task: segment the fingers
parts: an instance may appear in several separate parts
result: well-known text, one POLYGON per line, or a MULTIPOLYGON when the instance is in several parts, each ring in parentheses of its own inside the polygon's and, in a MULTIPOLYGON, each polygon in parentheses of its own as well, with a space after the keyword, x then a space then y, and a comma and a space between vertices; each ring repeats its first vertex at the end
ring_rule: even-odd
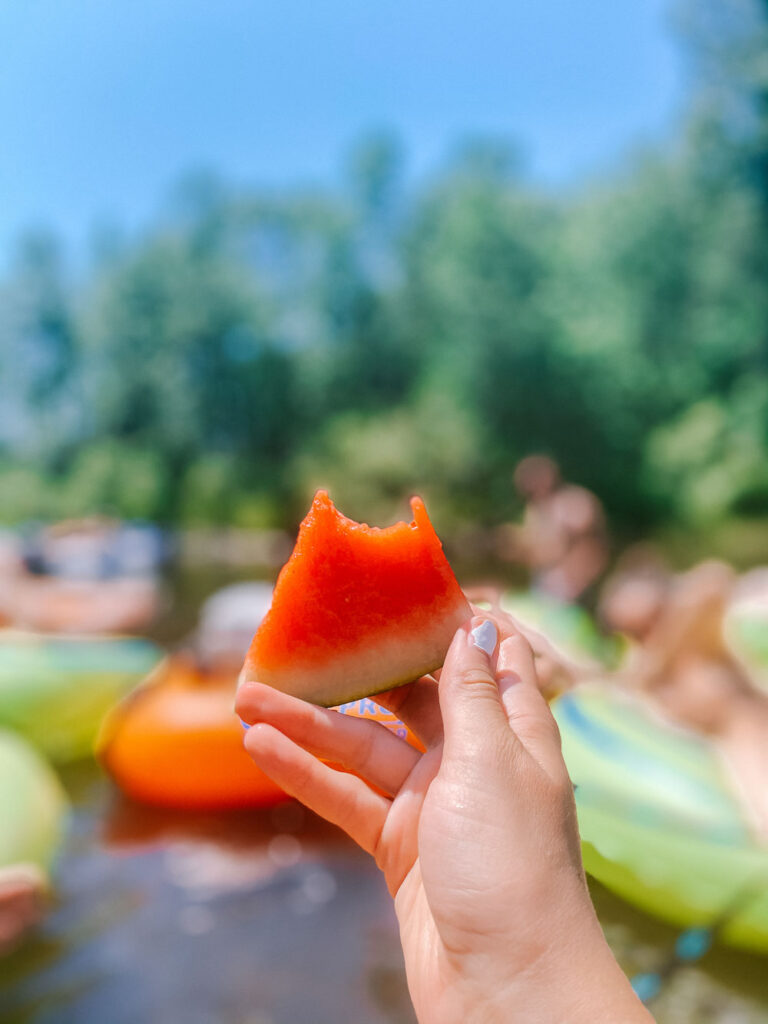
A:
POLYGON ((336 711, 318 707, 257 682, 246 682, 241 685, 236 700, 236 710, 245 723, 267 722, 280 732, 315 756, 330 760, 362 776, 378 788, 392 795, 396 794, 419 759, 419 752, 384 727, 373 721, 343 715, 336 711))
POLYGON ((556 684, 558 688, 568 688, 582 678, 591 678, 594 674, 594 664, 590 661, 575 662, 550 642, 545 635, 524 623, 503 609, 494 609, 493 614, 499 628, 502 641, 508 637, 522 635, 529 644, 534 655, 539 688, 545 693, 556 684))
POLYGON ((470 755, 479 752, 494 732, 508 732, 508 721, 501 702, 495 675, 494 656, 499 633, 494 622, 488 617, 476 616, 456 633, 449 649, 438 686, 439 700, 445 735, 445 754, 448 759, 455 755, 470 755))
POLYGON ((497 664, 498 685, 502 704, 511 728, 527 751, 551 777, 559 777, 565 769, 562 756, 559 730, 545 698, 541 694, 531 647, 522 635, 505 638, 500 645, 497 664))
POLYGON ((265 723, 258 723, 246 733, 245 747, 257 765, 290 795, 298 799, 313 811, 342 828, 365 850, 374 855, 391 805, 389 800, 373 791, 361 780, 352 775, 334 770, 321 762, 276 729, 265 723))
POLYGON ((494 738, 512 738, 553 778, 560 778, 565 770, 561 752, 559 731, 546 701, 540 692, 532 649, 526 639, 507 623, 502 624, 502 641, 497 651, 498 630, 495 622, 487 617, 477 616, 454 636, 439 683, 440 705, 444 722, 446 759, 476 757, 492 747, 494 738))
POLYGON ((374 701, 392 712, 411 730, 427 748, 441 742, 443 730, 438 698, 438 687, 435 677, 425 676, 412 683, 376 695, 374 701))

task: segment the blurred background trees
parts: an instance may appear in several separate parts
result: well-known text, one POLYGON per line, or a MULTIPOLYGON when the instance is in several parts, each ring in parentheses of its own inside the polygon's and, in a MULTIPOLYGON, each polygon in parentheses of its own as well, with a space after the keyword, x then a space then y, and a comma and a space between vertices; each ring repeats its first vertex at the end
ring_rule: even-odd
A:
POLYGON ((768 0, 705 1, 683 7, 679 18, 696 87, 673 147, 643 154, 618 180, 598 182, 564 199, 531 188, 518 152, 497 139, 468 141, 430 181, 407 185, 398 141, 382 132, 363 140, 350 156, 343 188, 322 193, 260 193, 234 189, 210 176, 195 175, 181 183, 152 232, 132 241, 103 239, 87 266, 70 266, 54 239, 40 234, 23 239, 0 287, 0 515, 6 522, 104 511, 176 524, 294 525, 315 485, 327 484, 352 515, 385 521, 401 511, 408 490, 423 490, 445 524, 496 523, 515 513, 510 473, 516 459, 533 449, 553 453, 568 476, 597 490, 617 526, 629 535, 669 519, 706 529, 733 516, 768 516, 768 0))

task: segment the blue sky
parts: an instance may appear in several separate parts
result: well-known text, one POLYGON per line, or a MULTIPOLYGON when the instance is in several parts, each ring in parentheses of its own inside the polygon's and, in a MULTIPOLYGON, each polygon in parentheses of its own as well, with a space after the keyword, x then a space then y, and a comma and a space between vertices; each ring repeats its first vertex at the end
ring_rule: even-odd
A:
POLYGON ((525 149, 532 178, 557 187, 615 167, 630 146, 668 136, 684 97, 679 49, 669 29, 669 0, 210 0, 25 0, 0 5, 0 257, 23 225, 49 224, 73 241, 82 241, 95 222, 116 222, 132 229, 150 220, 171 183, 190 168, 212 168, 234 182, 287 186, 295 183, 334 181, 345 148, 368 127, 388 127, 401 134, 413 175, 430 171, 462 135, 486 132, 514 137, 525 149))

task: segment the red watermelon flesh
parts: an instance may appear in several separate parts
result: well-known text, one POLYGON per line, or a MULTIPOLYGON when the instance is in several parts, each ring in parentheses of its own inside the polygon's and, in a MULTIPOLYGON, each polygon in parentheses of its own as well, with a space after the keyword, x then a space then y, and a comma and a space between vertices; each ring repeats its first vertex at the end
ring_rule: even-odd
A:
POLYGON ((420 497, 411 499, 413 521, 381 529, 355 522, 340 514, 325 491, 318 492, 300 528, 293 554, 278 576, 271 608, 254 637, 244 665, 243 678, 256 680, 320 705, 333 706, 401 685, 441 666, 455 630, 471 616, 471 610, 448 563, 420 497))

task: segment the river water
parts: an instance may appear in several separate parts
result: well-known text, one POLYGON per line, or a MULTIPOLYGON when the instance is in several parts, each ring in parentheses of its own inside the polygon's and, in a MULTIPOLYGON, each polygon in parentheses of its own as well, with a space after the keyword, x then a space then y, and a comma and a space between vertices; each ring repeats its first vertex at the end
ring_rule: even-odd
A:
POLYGON ((57 905, 40 930, 24 947, 0 964, 0 988, 4 1024, 320 1024, 342 1022, 412 1022, 390 900, 373 864, 343 835, 292 803, 265 812, 217 816, 177 815, 154 812, 122 800, 91 765, 64 774, 76 810, 64 854, 59 863, 57 905))
MULTIPOLYGON (((293 803, 269 811, 207 816, 164 813, 131 804, 115 792, 93 763, 82 763, 61 773, 75 810, 56 874, 56 901, 51 913, 23 946, 0 963, 0 1024, 413 1024, 391 900, 373 863, 345 836, 293 803)), ((676 971, 667 981, 653 1009, 660 1024, 755 1024, 768 1021, 768 959, 717 946, 697 964, 676 971)), ((592 892, 608 939, 627 973, 654 970, 667 960, 677 932, 640 913, 595 885, 592 892)), ((187 601, 175 601, 157 631, 166 639, 177 639, 188 629, 200 598, 223 578, 180 581, 187 601)))

